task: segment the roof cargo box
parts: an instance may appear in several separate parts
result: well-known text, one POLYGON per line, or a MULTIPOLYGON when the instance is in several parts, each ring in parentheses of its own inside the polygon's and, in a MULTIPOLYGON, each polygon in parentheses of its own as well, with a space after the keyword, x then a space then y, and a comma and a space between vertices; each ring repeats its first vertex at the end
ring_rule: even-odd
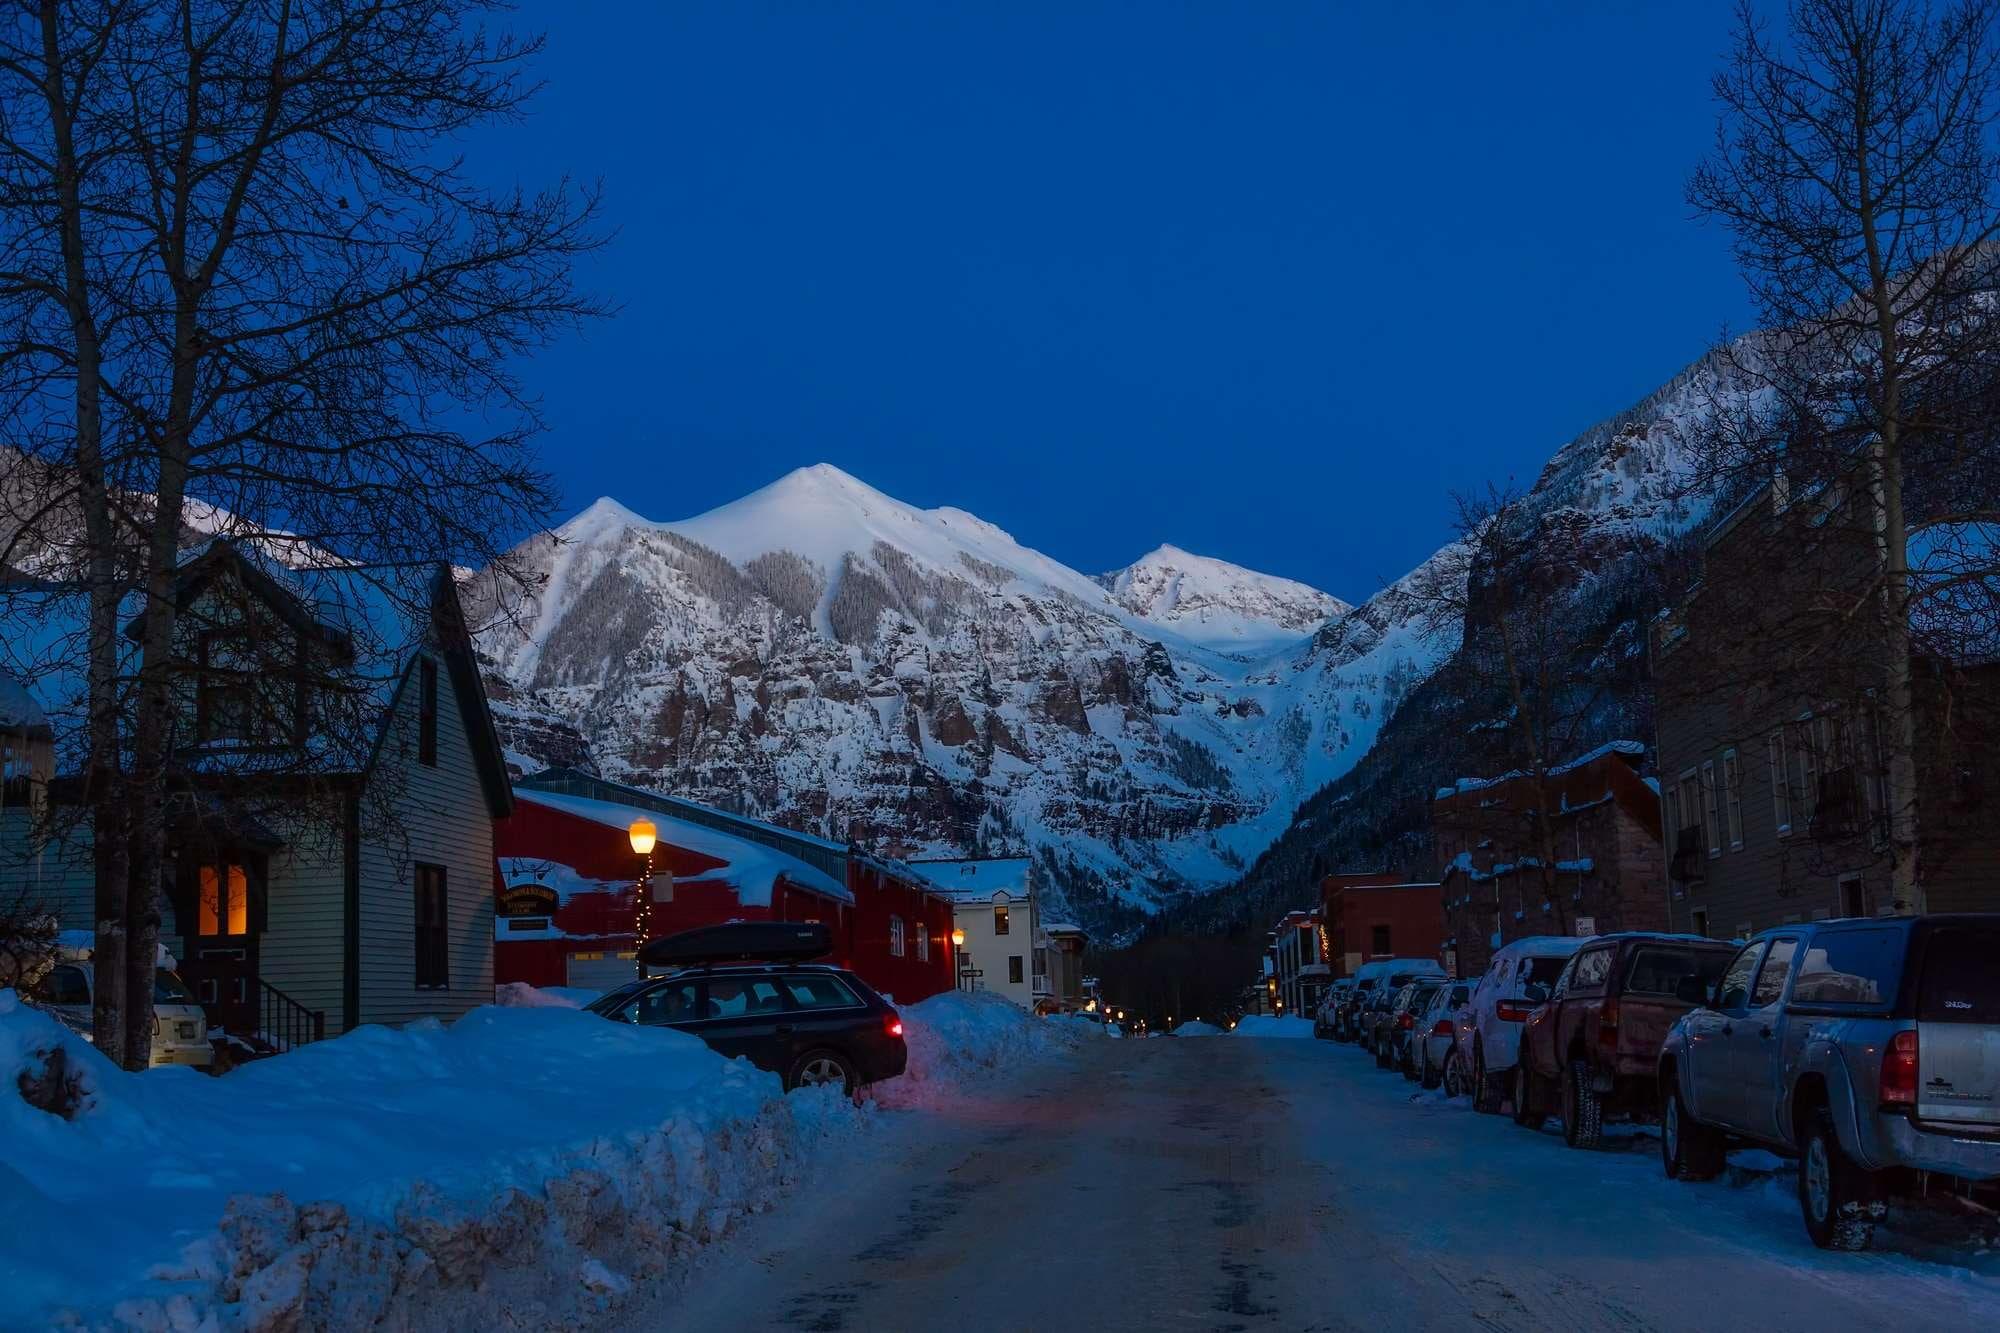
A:
POLYGON ((668 968, 737 961, 801 962, 822 957, 833 950, 830 927, 818 922, 735 922, 691 929, 648 942, 639 952, 639 960, 649 967, 668 968))

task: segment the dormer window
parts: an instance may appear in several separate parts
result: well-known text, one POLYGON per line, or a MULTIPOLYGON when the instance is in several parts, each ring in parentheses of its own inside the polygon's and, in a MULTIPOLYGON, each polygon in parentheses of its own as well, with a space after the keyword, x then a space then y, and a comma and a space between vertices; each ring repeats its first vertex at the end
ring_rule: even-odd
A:
POLYGON ((196 699, 196 740, 204 744, 271 745, 302 734, 303 719, 300 715, 298 681, 279 659, 274 658, 271 638, 261 646, 247 629, 208 630, 200 636, 196 699))

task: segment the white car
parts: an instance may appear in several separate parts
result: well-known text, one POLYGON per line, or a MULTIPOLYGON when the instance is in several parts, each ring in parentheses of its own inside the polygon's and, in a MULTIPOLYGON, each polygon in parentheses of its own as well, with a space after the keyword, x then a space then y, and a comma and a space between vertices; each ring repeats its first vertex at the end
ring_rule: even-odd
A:
MULTIPOLYGON (((214 1050, 208 1039, 208 1017, 179 976, 166 967, 156 968, 154 990, 154 1019, 151 1065, 181 1065, 206 1068, 214 1063, 214 1050)), ((94 970, 90 961, 68 961, 55 964, 31 988, 31 1000, 89 1040, 91 1035, 94 970)))
POLYGON ((1499 1110, 1502 1092, 1516 1061, 1522 1023, 1537 1005, 1525 993, 1531 984, 1551 989, 1568 961, 1588 940, 1580 937, 1546 936, 1520 939, 1500 948, 1478 981, 1466 1007, 1466 1022, 1455 1024, 1453 1057, 1460 1064, 1454 1077, 1472 1096, 1475 1110, 1492 1114, 1499 1110))
MULTIPOLYGON (((1417 1021, 1417 1037, 1412 1046, 1412 1064, 1416 1080, 1426 1089, 1435 1089, 1445 1080, 1457 1028, 1466 1021, 1466 1010, 1473 986, 1468 981, 1454 981, 1440 988, 1417 1021)), ((1454 1073, 1447 1095, 1458 1096, 1462 1090, 1454 1073)))

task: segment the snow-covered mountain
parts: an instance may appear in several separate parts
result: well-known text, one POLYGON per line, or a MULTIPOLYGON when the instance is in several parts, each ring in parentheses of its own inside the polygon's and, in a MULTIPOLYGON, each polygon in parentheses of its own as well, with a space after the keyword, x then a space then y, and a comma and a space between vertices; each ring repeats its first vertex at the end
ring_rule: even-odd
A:
POLYGON ((1222 560, 1195 555, 1165 543, 1130 566, 1096 577, 1118 604, 1140 618, 1202 645, 1240 654, 1263 655, 1311 633, 1328 620, 1352 608, 1340 599, 1298 582, 1252 571, 1222 560))
POLYGON ((469 585, 502 731, 517 766, 586 761, 610 774, 838 837, 855 836, 907 854, 1036 850, 1078 911, 1099 926, 1135 919, 1174 892, 1229 882, 1284 824, 1306 785, 1323 780, 1346 743, 1341 725, 1322 736, 1318 719, 1347 719, 1347 702, 1296 701, 1295 657, 1341 601, 1302 585, 1166 549, 1103 581, 1072 570, 964 510, 909 507, 829 465, 797 470, 747 497, 687 521, 654 522, 607 498, 515 553, 541 584, 523 604, 511 604, 490 574, 469 585))
MULTIPOLYGON (((517 606, 488 572, 468 584, 501 727, 515 765, 590 762, 609 774, 835 837, 854 837, 905 855, 1030 852, 1042 860, 1050 887, 1102 938, 1115 937, 1178 894, 1232 884, 1274 842, 1300 843, 1300 803, 1361 764, 1401 705, 1457 644, 1420 635, 1388 588, 1355 607, 1306 586, 1163 546, 1126 569, 1094 577, 1075 571, 960 508, 913 508, 828 465, 801 469, 742 499, 688 520, 657 522, 607 498, 514 553, 541 585, 517 606)), ((1584 433, 1555 454, 1527 501, 1585 560, 1602 534, 1664 542, 1699 520, 1704 505, 1682 498, 1688 467, 1683 427, 1732 386, 1727 363, 1708 357, 1629 411, 1584 433)))

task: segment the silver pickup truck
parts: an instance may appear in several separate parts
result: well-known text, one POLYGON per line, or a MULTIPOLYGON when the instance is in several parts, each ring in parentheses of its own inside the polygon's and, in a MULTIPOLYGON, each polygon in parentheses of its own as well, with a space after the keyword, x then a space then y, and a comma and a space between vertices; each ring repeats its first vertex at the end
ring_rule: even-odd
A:
POLYGON ((1697 1005, 1670 1030, 1659 1059, 1662 1156, 1668 1177, 1697 1181, 1717 1175, 1730 1142, 1748 1142, 1798 1158, 1800 1203, 1808 1233, 1822 1248, 1865 1249, 1891 1197, 1948 1190, 1967 1195, 2000 1191, 2000 913, 1825 921, 1764 931, 1739 951, 1712 990, 1690 977, 1683 998, 1697 1005))

